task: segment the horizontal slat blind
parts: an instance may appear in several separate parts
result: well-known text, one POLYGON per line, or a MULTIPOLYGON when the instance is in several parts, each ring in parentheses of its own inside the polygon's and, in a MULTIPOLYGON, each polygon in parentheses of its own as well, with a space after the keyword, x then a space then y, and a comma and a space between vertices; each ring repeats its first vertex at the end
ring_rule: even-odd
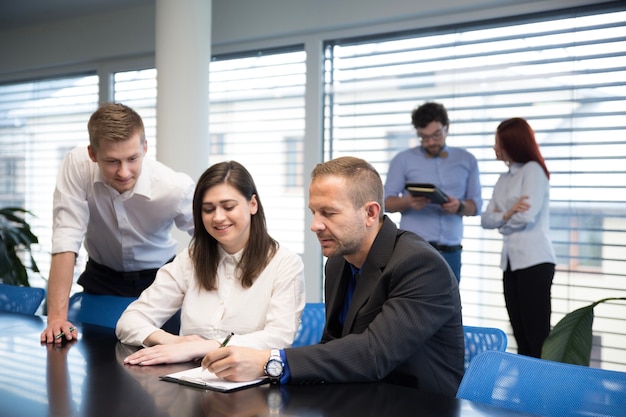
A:
MULTIPOLYGON (((209 160, 210 164, 225 160, 233 159, 243 164, 253 175, 264 205, 269 229, 273 237, 293 250, 302 253, 304 237, 304 188, 302 182, 302 171, 304 128, 305 54, 300 46, 267 51, 257 51, 214 58, 210 65, 210 102, 209 127, 211 144, 209 160)), ((156 69, 115 73, 115 100, 131 106, 142 115, 149 144, 149 156, 155 156, 156 104, 156 69)))
POLYGON ((49 270, 51 246, 52 200, 58 169, 66 153, 75 146, 88 144, 87 120, 98 104, 98 77, 92 73, 60 78, 0 85, 0 168, 2 172, 0 179, 0 206, 19 206, 31 211, 35 217, 29 218, 34 233, 38 236, 39 244, 33 247, 35 261, 42 272, 42 277, 35 274, 30 279, 31 285, 44 287, 49 270))
POLYGON ((304 104, 306 69, 305 61, 306 55, 301 46, 286 50, 260 51, 234 56, 216 57, 210 65, 210 126, 211 148, 209 160, 211 164, 225 160, 235 160, 243 164, 253 175, 264 207, 270 234, 282 244, 299 253, 304 252, 304 223, 305 203, 302 167, 305 117, 304 104))
MULTIPOLYGON (((50 261, 52 225, 52 197, 59 167, 67 152, 75 146, 87 146, 89 142, 87 123, 91 113, 97 109, 99 81, 95 74, 73 76, 9 84, 0 86, 0 168, 3 174, 0 180, 0 206, 18 206, 26 208, 36 214, 32 221, 33 230, 39 239, 39 244, 34 249, 34 256, 42 275, 32 274, 30 282, 34 286, 45 286, 45 279, 48 275, 50 261)), ((133 107, 143 118, 149 143, 148 157, 154 158, 156 151, 155 132, 156 72, 153 68, 148 70, 121 72, 114 75, 115 100, 133 107)), ((75 278, 83 271, 87 253, 81 248, 75 270, 75 278)))
MULTIPOLYGON (((534 129, 551 174, 551 229, 558 260, 553 290, 553 325, 567 312, 605 297, 626 296, 626 120, 626 11, 597 9, 552 15, 521 17, 515 21, 483 22, 479 25, 443 28, 417 32, 327 42, 325 49, 325 159, 346 155, 359 156, 372 162, 385 179, 390 160, 398 151, 419 145, 409 117, 412 109, 426 101, 439 101, 448 108, 451 121, 448 145, 465 147, 478 158, 486 207, 496 180, 507 168, 496 159, 493 150, 495 127, 504 119, 517 116, 526 118, 534 129)), ((483 230, 477 217, 466 218, 461 289, 465 324, 500 326, 508 332, 512 351, 516 348, 504 305, 499 265, 502 237, 495 231, 483 230)), ((594 365, 626 371, 626 305, 615 303, 596 307, 594 330, 596 338, 592 359, 594 365)))
POLYGON ((114 74, 114 101, 122 103, 134 109, 142 117, 148 146, 147 156, 152 159, 156 159, 157 142, 156 139, 156 105, 157 89, 156 68, 118 72, 114 74))

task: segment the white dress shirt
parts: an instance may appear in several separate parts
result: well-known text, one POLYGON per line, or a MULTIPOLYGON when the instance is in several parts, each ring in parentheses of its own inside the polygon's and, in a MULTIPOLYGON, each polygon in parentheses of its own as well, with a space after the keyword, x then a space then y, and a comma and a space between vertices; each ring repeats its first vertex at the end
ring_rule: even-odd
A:
POLYGON ((121 194, 103 180, 98 165, 90 159, 86 146, 81 146, 68 153, 59 171, 53 204, 53 221, 52 254, 69 251, 78 253, 84 237, 86 249, 91 259, 117 271, 135 271, 158 268, 175 255, 177 242, 170 234, 173 223, 181 230, 193 233, 192 201, 195 186, 193 180, 186 174, 177 172, 158 162, 144 157, 141 173, 133 189, 121 194))
POLYGON ((531 161, 524 164, 516 163, 511 164, 509 171, 500 176, 494 188, 492 198, 485 211, 481 216, 481 226, 486 229, 498 229, 503 236, 503 247, 501 259, 501 269, 506 270, 508 260, 512 270, 522 269, 543 263, 556 263, 556 258, 549 234, 549 181, 540 165, 536 162, 531 161), (529 210, 516 213, 505 222, 503 216, 521 196, 528 196, 527 202, 530 206, 529 210))
POLYGON ((235 273, 235 267, 241 257, 243 250, 231 256, 219 247, 220 259, 218 270, 218 290, 207 291, 198 286, 192 261, 187 249, 178 254, 172 263, 165 265, 158 271, 154 283, 144 291, 137 300, 130 304, 117 323, 116 332, 118 338, 124 343, 132 345, 141 345, 150 334, 157 330, 177 311, 181 309, 181 335, 198 335, 208 339, 222 340, 226 332, 235 332, 228 344, 263 349, 288 347, 292 344, 299 326, 300 318, 305 302, 304 265, 299 255, 283 247, 279 247, 274 257, 249 288, 243 288, 235 273))

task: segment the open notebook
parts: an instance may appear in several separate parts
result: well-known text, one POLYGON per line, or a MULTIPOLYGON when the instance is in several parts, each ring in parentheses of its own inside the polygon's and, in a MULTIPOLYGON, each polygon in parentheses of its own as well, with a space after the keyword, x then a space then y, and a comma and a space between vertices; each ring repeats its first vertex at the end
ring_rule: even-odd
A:
POLYGON ((222 392, 230 392, 270 382, 268 378, 262 378, 250 381, 242 382, 235 382, 227 381, 218 377, 214 374, 200 367, 190 369, 170 374, 160 377, 162 381, 174 382, 185 385, 222 392))

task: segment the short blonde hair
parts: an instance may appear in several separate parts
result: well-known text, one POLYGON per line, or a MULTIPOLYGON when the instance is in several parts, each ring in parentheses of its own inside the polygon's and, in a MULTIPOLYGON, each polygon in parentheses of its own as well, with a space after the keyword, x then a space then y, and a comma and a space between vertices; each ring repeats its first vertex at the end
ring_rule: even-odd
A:
POLYGON ((104 140, 114 142, 120 142, 128 140, 139 131, 142 145, 145 143, 145 133, 143 121, 139 114, 129 107, 119 103, 106 103, 96 110, 91 116, 88 123, 88 128, 90 144, 94 151, 98 150, 100 143, 104 140))

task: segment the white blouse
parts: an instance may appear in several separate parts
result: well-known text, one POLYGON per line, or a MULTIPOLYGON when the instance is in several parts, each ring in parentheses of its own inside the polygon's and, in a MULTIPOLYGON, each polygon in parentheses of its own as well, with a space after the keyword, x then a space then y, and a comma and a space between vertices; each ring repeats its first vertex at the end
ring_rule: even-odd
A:
POLYGON ((556 264, 556 257, 550 237, 549 226, 549 181, 540 165, 533 160, 524 164, 516 163, 511 164, 509 171, 500 176, 494 188, 492 197, 488 206, 481 216, 481 226, 486 229, 497 229, 503 236, 503 248, 501 258, 501 269, 505 270, 509 261, 512 270, 522 269, 543 263, 551 263, 556 264), (525 212, 517 212, 506 221, 502 217, 515 203, 522 196, 528 196, 527 201, 531 207, 525 212))
POLYGON ((288 347, 292 344, 299 326, 300 318, 305 302, 305 287, 303 263, 299 255, 283 247, 279 247, 274 257, 249 288, 243 288, 235 275, 235 269, 243 250, 231 256, 219 246, 218 286, 217 290, 208 291, 198 286, 192 261, 187 250, 182 251, 172 262, 164 266, 158 271, 154 283, 143 292, 138 299, 129 305, 117 323, 116 334, 121 342, 132 345, 143 345, 143 341, 152 333, 157 330, 176 312, 181 309, 181 335, 198 335, 208 339, 222 340, 227 332, 235 332, 228 345, 263 349, 288 347))

